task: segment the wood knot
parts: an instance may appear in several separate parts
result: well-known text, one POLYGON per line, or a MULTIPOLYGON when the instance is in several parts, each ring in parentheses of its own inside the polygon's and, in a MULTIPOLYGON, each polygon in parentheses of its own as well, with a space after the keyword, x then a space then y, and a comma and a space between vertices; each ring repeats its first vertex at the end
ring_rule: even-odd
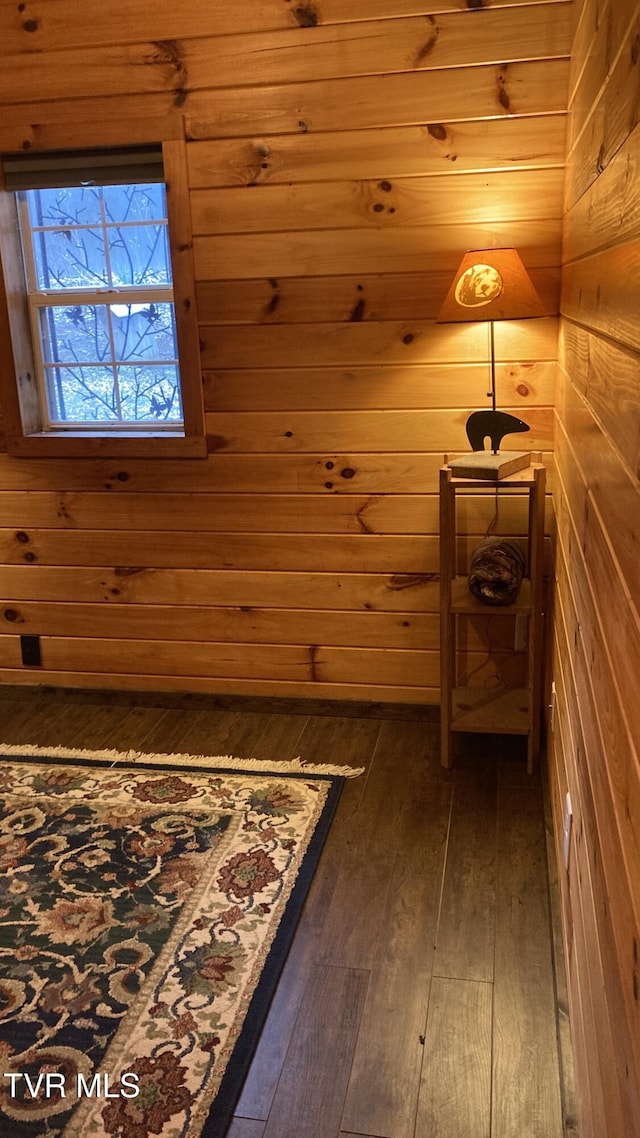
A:
POLYGON ((5 609, 3 614, 5 619, 9 622, 16 622, 19 616, 18 612, 14 609, 10 608, 5 609))
POLYGON ((30 19, 23 22, 22 26, 24 30, 30 33, 36 32, 39 27, 39 20, 30 19))
POLYGON ((439 35, 439 29, 431 16, 430 21, 434 24, 434 28, 428 39, 421 45, 416 54, 414 61, 414 66, 417 67, 427 58, 432 54, 436 46, 439 35))
POLYGON ((312 4, 308 4, 303 6, 298 7, 293 10, 293 14, 300 27, 315 27, 318 23, 318 13, 312 4))
POLYGON ((351 311, 349 318, 349 322, 358 322, 362 320, 365 310, 365 300, 361 296, 358 300, 351 311))
POLYGON ((388 587, 396 591, 410 588, 419 587, 428 582, 433 581, 438 579, 438 575, 433 573, 421 574, 417 573, 413 574, 405 574, 399 573, 391 576, 388 582, 388 587))
POLYGON ((631 46, 631 59, 634 66, 638 63, 638 59, 640 58, 640 34, 635 36, 635 37, 631 46))
POLYGON ((447 138, 447 131, 444 125, 440 123, 434 123, 430 124, 427 124, 427 131, 433 138, 439 141, 445 141, 447 138))
POLYGON ((506 89, 506 77, 507 65, 504 65, 502 69, 497 74, 496 80, 498 91, 498 100, 503 109, 509 112, 511 111, 510 97, 506 89))
POLYGON ((346 467, 341 470, 340 474, 342 478, 347 479, 352 479, 355 475, 356 472, 354 468, 346 467))
POLYGON ((403 344, 408 345, 412 343, 414 339, 414 334, 410 333, 405 334, 402 339, 403 344))
POLYGON ((17 531, 15 535, 17 541, 23 544, 28 543, 30 539, 27 533, 23 531, 17 531))

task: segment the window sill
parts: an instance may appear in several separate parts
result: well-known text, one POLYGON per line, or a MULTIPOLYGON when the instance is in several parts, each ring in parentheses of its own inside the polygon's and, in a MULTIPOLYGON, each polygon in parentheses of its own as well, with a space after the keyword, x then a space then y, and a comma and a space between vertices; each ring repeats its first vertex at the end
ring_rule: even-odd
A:
POLYGON ((167 433, 111 436, 102 434, 75 433, 67 431, 59 433, 51 432, 6 438, 6 449, 8 454, 16 457, 63 458, 127 457, 134 458, 205 458, 207 454, 207 442, 204 436, 167 435, 167 433))

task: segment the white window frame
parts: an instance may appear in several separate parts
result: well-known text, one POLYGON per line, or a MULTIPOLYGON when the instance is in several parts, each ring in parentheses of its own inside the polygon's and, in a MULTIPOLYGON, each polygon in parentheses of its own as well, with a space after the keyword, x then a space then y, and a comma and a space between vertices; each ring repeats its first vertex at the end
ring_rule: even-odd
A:
MULTIPOLYGON (((184 422, 182 418, 168 421, 148 420, 128 421, 117 418, 112 420, 56 420, 51 417, 48 371, 53 370, 56 365, 44 363, 41 311, 52 308, 88 305, 109 307, 119 301, 123 304, 170 304, 175 314, 173 285, 146 287, 133 286, 72 289, 41 289, 38 285, 34 246, 34 234, 54 227, 32 226, 25 190, 16 195, 25 272, 26 292, 41 410, 42 426, 45 431, 100 431, 117 433, 134 431, 165 432, 184 435, 184 422)), ((110 366, 114 372, 114 390, 118 391, 117 365, 118 361, 113 340, 111 319, 108 315, 107 322, 110 331, 111 349, 111 362, 110 366)), ((177 354, 174 360, 145 361, 145 363, 175 363, 180 384, 180 362, 177 354)), ((111 271, 108 243, 105 239, 105 265, 110 279, 111 271)), ((147 224, 168 226, 168 217, 147 220, 147 224)), ((119 223, 119 228, 134 227, 141 223, 119 223)), ((103 211, 101 226, 105 233, 108 228, 103 211)), ((94 230, 98 226, 87 224, 85 228, 94 230)))

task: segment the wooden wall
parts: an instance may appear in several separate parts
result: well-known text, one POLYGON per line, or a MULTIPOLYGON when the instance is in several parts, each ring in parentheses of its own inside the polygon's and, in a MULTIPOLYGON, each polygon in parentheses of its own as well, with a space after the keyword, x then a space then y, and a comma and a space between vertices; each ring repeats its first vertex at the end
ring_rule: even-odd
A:
MULTIPOLYGON (((484 327, 435 327, 434 318, 464 249, 513 244, 520 250, 551 316, 497 327, 499 402, 532 424, 518 444, 551 453, 571 3, 561 0, 524 4, 513 0, 255 0, 242 6, 215 0, 29 0, 0 10, 0 150, 70 145, 79 123, 90 124, 93 142, 110 142, 128 123, 133 141, 143 137, 149 119, 182 115, 187 136, 210 456, 202 461, 15 460, 0 455, 0 681, 433 702, 438 700, 437 472, 445 453, 468 449, 463 425, 470 410, 486 405, 487 345, 484 327), (20 663, 19 632, 42 635, 43 667, 36 671, 20 663)), ((484 665, 486 637, 478 627, 470 633, 466 667, 508 672, 509 644, 492 666, 484 665)), ((490 500, 466 505, 467 547, 483 535, 494 511, 490 500)), ((508 531, 523 525, 518 502, 502 510, 498 527, 508 531)))
POLYGON ((640 6, 627 0, 581 0, 572 71, 562 301, 561 364, 558 397, 554 494, 557 519, 556 582, 553 659, 556 705, 551 743, 551 774, 564 911, 574 1049, 581 1103, 581 1138, 640 1135, 640 705, 637 687, 640 674, 640 337, 638 294, 640 271, 640 6), (567 790, 574 810, 568 873, 562 868, 562 818, 567 790))

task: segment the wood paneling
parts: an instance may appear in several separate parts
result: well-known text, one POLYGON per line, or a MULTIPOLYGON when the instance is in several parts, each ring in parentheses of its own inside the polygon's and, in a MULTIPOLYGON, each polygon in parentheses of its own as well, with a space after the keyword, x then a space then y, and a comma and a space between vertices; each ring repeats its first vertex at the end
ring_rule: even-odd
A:
MULTIPOLYGON (((153 9, 154 36, 159 39, 202 36, 204 30, 214 27, 217 35, 232 35, 249 31, 266 31, 368 20, 453 11, 460 9, 459 0, 367 0, 366 6, 359 0, 320 0, 294 9, 274 0, 254 0, 249 9, 240 11, 221 0, 192 0, 178 11, 172 0, 158 0, 153 9)), ((0 34, 8 52, 18 54, 106 43, 134 43, 149 36, 149 14, 141 5, 133 7, 125 0, 111 0, 108 12, 98 0, 90 0, 83 9, 83 20, 79 23, 76 0, 29 0, 15 10, 3 9, 0 25, 0 34)), ((500 6, 522 4, 526 0, 500 0, 500 6)), ((548 0, 555 4, 563 0, 548 0)))
MULTIPOLYGON (((211 412, 337 410, 423 408, 427 402, 430 408, 474 407, 488 377, 488 364, 443 364, 405 366, 404 365, 336 367, 224 369, 207 372, 205 379, 205 406, 211 412)), ((519 407, 518 417, 527 416, 527 405, 553 404, 556 367, 554 360, 496 364, 497 400, 500 406, 519 407)))
MULTIPOLYGON (((198 307, 202 324, 218 325, 243 324, 357 323, 362 321, 435 320, 450 282, 450 273, 436 269, 430 272, 345 275, 326 277, 296 277, 246 280, 202 281, 198 288, 198 307)), ((557 312, 559 297, 559 268, 532 269, 530 275, 548 313, 557 312)))
POLYGON ((373 233, 360 229, 292 230, 285 233, 258 233, 194 237, 194 254, 197 276, 202 279, 246 279, 262 276, 267 265, 271 277, 308 275, 323 276, 342 272, 387 273, 421 271, 425 268, 444 267, 453 275, 459 263, 460 251, 474 245, 485 248, 516 246, 528 265, 543 266, 553 263, 560 241, 560 221, 497 221, 476 224, 466 223, 431 228, 426 224, 393 229, 376 229, 373 233))
POLYGON ((640 925, 640 852, 637 815, 640 808, 640 715, 637 708, 637 670, 640 665, 640 581, 637 552, 640 529, 640 440, 638 436, 637 381, 640 365, 640 341, 637 324, 638 191, 637 187, 640 8, 620 0, 585 0, 576 32, 571 99, 572 115, 567 179, 559 378, 557 404, 555 503, 557 524, 552 675, 557 693, 550 746, 552 790, 567 956, 573 1042, 581 1113, 581 1133, 590 1138, 605 1134, 640 1135, 640 1005, 638 1001, 640 925), (574 816, 567 868, 563 864, 563 821, 567 791, 574 816))
MULTIPOLYGON (((27 0, 21 9, 0 12, 0 151, 80 146, 89 127, 96 145, 142 141, 161 126, 169 157, 186 143, 192 230, 174 235, 182 260, 194 262, 207 429, 208 457, 197 460, 0 458, 0 638, 3 655, 0 676, 13 683, 34 681, 19 661, 18 635, 27 630, 43 637, 42 682, 149 688, 156 681, 179 690, 256 692, 433 702, 437 699, 437 472, 447 454, 469 448, 464 427, 469 411, 487 404, 488 338, 485 325, 451 328, 433 323, 461 255, 470 246, 516 244, 545 303, 548 318, 496 326, 498 400, 532 426, 518 445, 542 451, 552 476, 554 374, 559 294, 560 229, 571 15, 568 0, 486 3, 479 11, 456 0, 316 0, 298 5, 259 0, 242 10, 215 0, 109 5, 88 0, 80 22, 71 0, 27 0)), ((461 502, 460 564, 492 524, 497 533, 523 532, 522 501, 507 497, 494 520, 492 503, 471 496, 461 502)), ((469 627, 462 666, 481 664, 488 640, 486 618, 469 627)), ((504 622, 494 621, 489 639, 503 657, 486 665, 488 677, 505 666, 512 638, 504 622)))
POLYGON ((435 173, 456 175, 475 170, 491 170, 491 162, 507 171, 520 167, 532 170, 564 165, 565 123, 564 116, 556 114, 539 114, 529 119, 507 118, 424 125, 391 127, 377 130, 339 130, 323 133, 287 134, 251 139, 233 139, 193 142, 189 148, 190 180, 194 190, 216 187, 239 187, 256 184, 309 183, 339 179, 382 179, 396 178, 421 177, 435 173))
MULTIPOLYGON (((308 230, 374 228, 381 231, 424 224, 426 219, 433 226, 444 226, 469 221, 476 226, 495 221, 498 208, 488 175, 470 172, 464 179, 453 173, 429 180, 424 177, 409 177, 395 180, 325 181, 319 194, 316 182, 257 185, 249 195, 245 186, 192 192, 192 211, 194 234, 287 232, 294 226, 297 231, 308 230)), ((521 170, 504 173, 500 181, 499 221, 547 219, 551 201, 557 200, 563 181, 563 170, 521 170)))
MULTIPOLYGON (((463 84, 459 68, 405 72, 264 87, 257 101, 254 88, 227 88, 223 99, 218 93, 194 92, 189 98, 185 108, 188 136, 193 139, 253 137, 257 134, 305 133, 343 130, 347 106, 351 129, 430 124, 439 135, 444 123, 505 115, 535 115, 566 111, 568 72, 568 62, 562 58, 491 66, 478 66, 465 70, 463 84)), ((171 105, 171 97, 153 104, 156 113, 165 113, 171 105)))
POLYGON ((267 86, 387 72, 448 68, 527 59, 566 57, 568 53, 571 3, 522 6, 515 19, 509 8, 487 9, 480 20, 462 12, 347 23, 337 32, 333 26, 211 36, 204 35, 172 41, 154 40, 124 45, 84 46, 80 49, 54 49, 31 55, 29 69, 25 68, 23 55, 6 55, 0 75, 0 100, 7 104, 22 103, 33 97, 35 83, 40 98, 80 98, 86 94, 107 96, 116 91, 151 93, 167 87, 186 95, 190 90, 235 87, 240 74, 246 86, 267 86))
MULTIPOLYGON (((205 368, 256 366, 264 365, 285 367, 310 365, 320 362, 328 366, 365 365, 375 361, 378 365, 399 364, 403 366, 430 363, 465 363, 473 359, 489 360, 488 330, 483 322, 466 325, 438 325, 430 321, 411 321, 395 321, 319 323, 306 326, 258 325, 248 328, 233 325, 223 329, 207 326, 202 329, 202 357, 205 368)), ((558 323, 554 317, 533 322, 509 321, 495 326, 495 351, 497 360, 530 359, 555 359, 558 323)))

